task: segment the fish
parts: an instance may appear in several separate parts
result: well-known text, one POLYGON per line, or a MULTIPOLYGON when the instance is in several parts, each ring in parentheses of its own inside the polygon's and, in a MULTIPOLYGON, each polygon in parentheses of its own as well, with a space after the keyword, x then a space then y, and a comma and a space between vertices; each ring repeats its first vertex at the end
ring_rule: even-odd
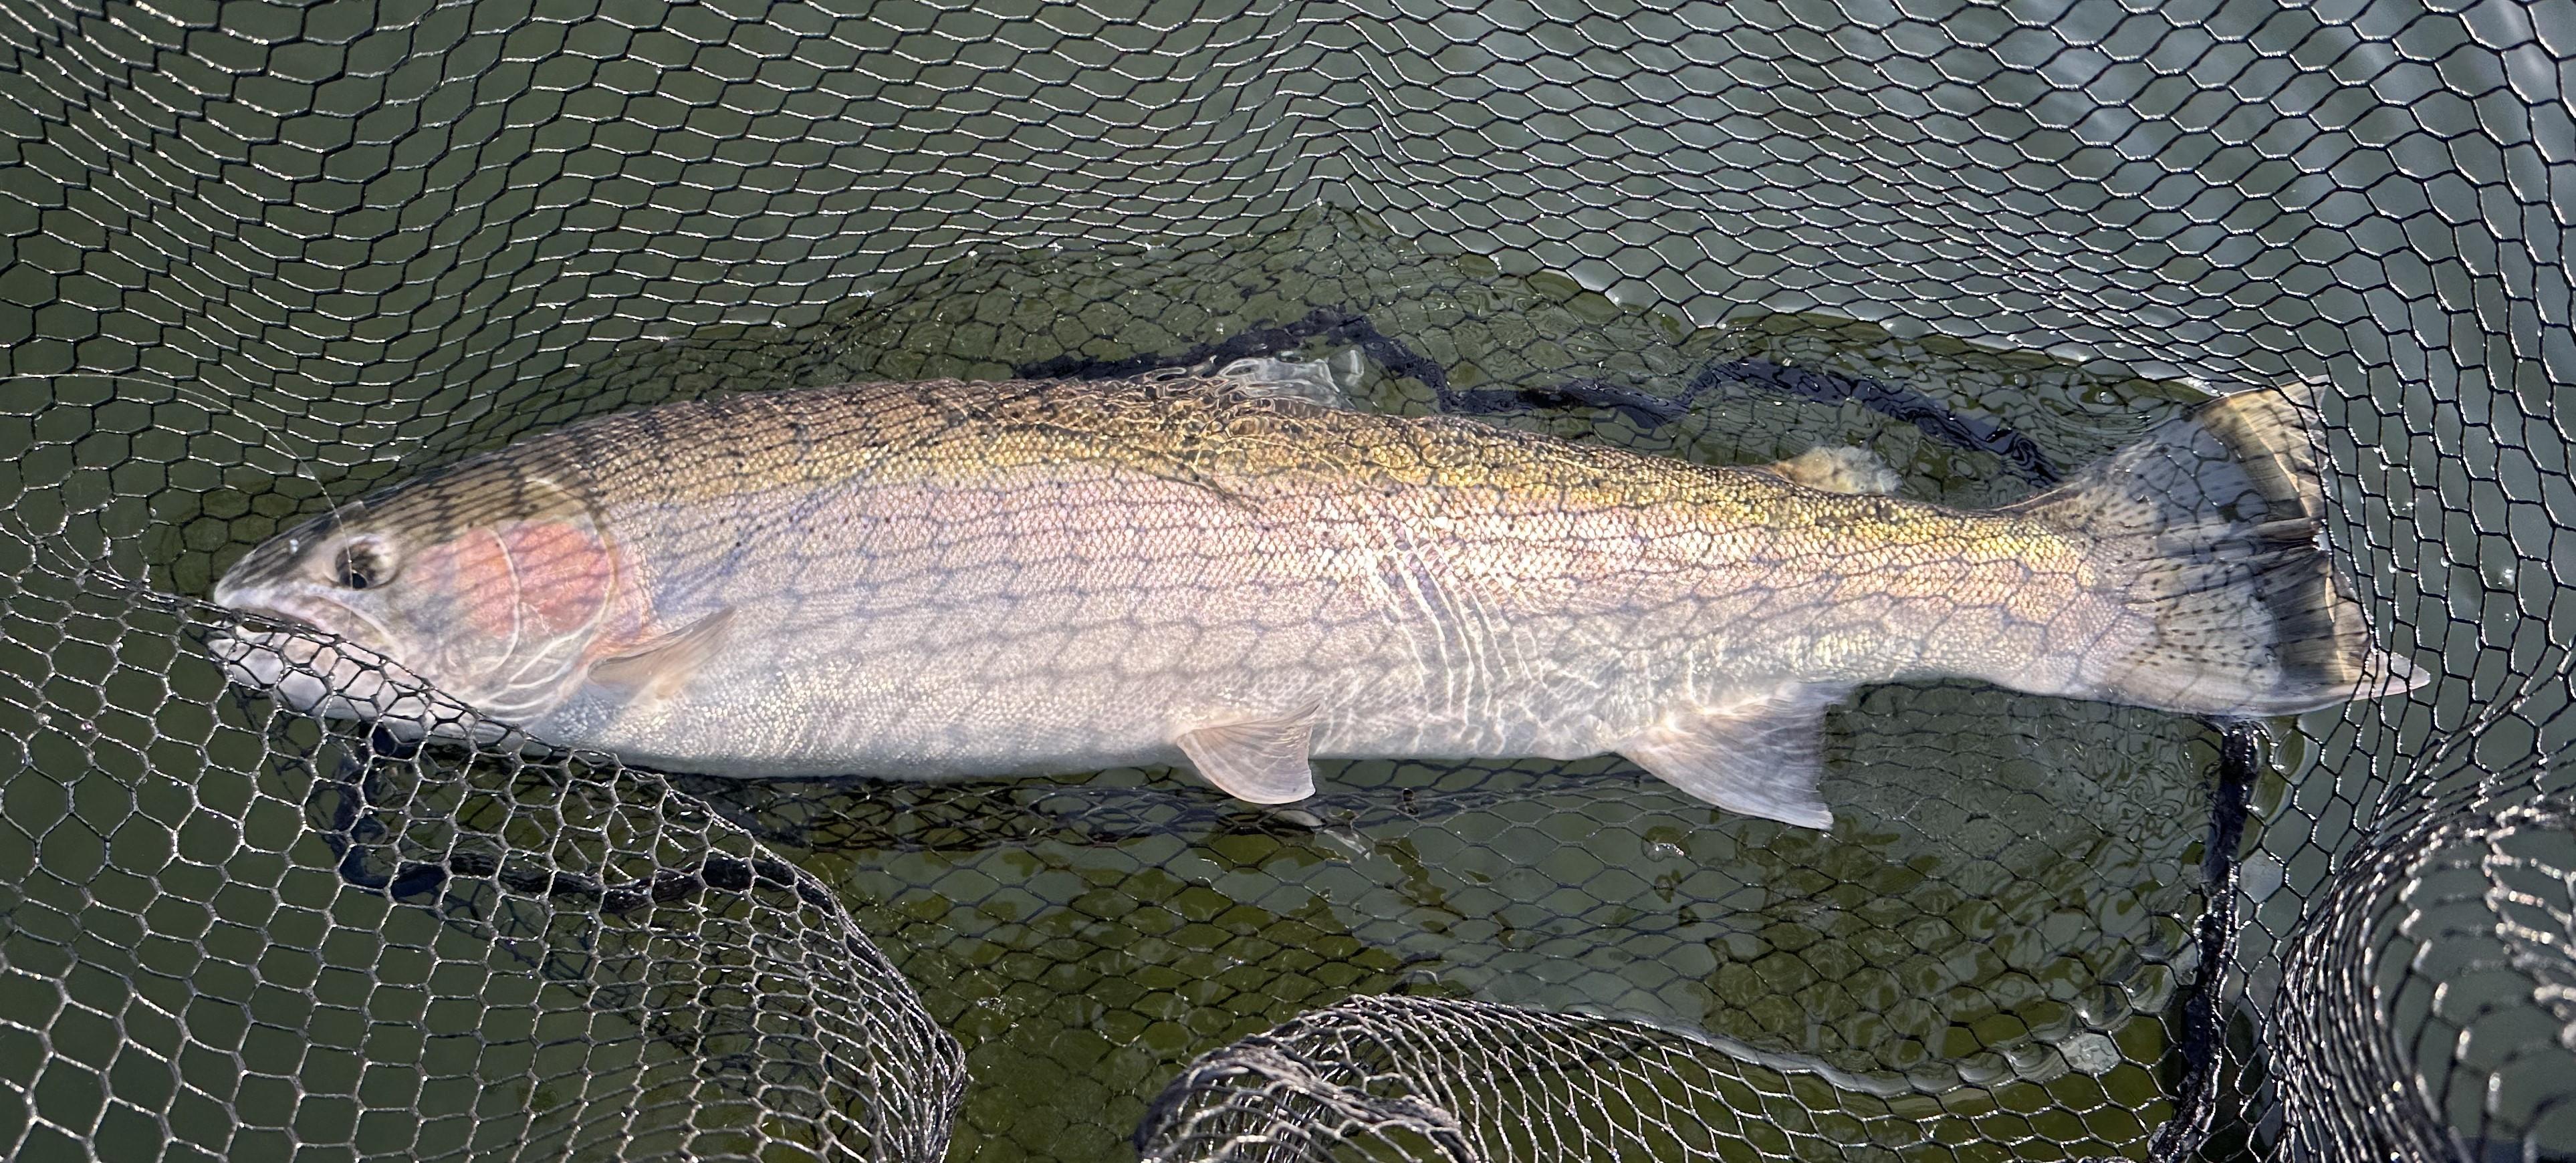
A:
POLYGON ((1976 511, 1899 497, 1896 476, 1862 449, 1821 448, 1772 465, 1719 466, 1538 434, 1469 417, 1389 415, 1353 406, 1279 360, 1117 381, 885 381, 727 395, 617 412, 524 438, 338 507, 260 543, 222 573, 211 598, 236 618, 208 644, 231 681, 304 712, 427 736, 599 751, 641 768, 718 776, 949 779, 1074 773, 1129 765, 1182 768, 1250 804, 1288 804, 1314 795, 1316 758, 1560 759, 1615 753, 1702 802, 1798 827, 1832 827, 1822 794, 1824 716, 1862 685, 1941 678, 2231 720, 2293 714, 2417 689, 2429 673, 2376 644, 2327 547, 2310 385, 2255 388, 2217 397, 2026 500, 1976 511))

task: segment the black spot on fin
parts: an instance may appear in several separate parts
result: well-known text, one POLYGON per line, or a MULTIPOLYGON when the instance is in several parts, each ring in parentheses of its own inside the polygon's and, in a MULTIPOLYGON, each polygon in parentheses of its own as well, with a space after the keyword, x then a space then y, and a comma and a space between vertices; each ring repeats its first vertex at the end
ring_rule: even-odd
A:
POLYGON ((2326 503, 2313 437, 2313 387, 2296 383, 2221 397, 2079 472, 2063 486, 2010 508, 2084 536, 2111 595, 2138 615, 2143 631, 2122 656, 2100 660, 2090 697, 2222 717, 2288 714, 2411 690, 2432 676, 2372 643, 2360 604, 2345 593, 2322 538, 2326 503))

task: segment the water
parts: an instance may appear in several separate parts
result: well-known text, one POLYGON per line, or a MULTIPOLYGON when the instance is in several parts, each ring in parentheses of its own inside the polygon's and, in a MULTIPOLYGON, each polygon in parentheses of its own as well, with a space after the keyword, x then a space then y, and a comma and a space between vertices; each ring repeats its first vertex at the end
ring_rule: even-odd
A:
MULTIPOLYGON (((2199 888, 2216 735, 2195 720, 1960 685, 1883 687, 1828 721, 1830 835, 1730 816, 1678 796, 1620 761, 1326 764, 1322 795, 1292 812, 1256 811, 1164 770, 923 788, 877 783, 679 780, 718 813, 817 874, 964 1045, 971 1079, 953 1158, 1117 1158, 1145 1103, 1192 1056, 1355 994, 1393 991, 1632 1017, 1832 1081, 1833 1102, 1896 1104, 1897 1142, 1983 1144, 2024 1158, 2136 1152, 2169 1111, 2162 1082, 2201 974, 2199 888)), ((713 392, 870 377, 993 376, 1067 356, 1103 360, 1177 351, 1308 316, 1319 306, 1355 313, 1444 372, 1457 401, 1496 420, 1716 463, 1754 463, 1824 443, 1867 445, 1904 475, 1908 496, 1987 506, 2028 494, 2039 471, 1906 420, 1738 382, 1690 391, 1700 368, 1755 360, 1899 387, 1995 433, 2017 433, 2065 470, 2109 450, 2201 397, 2192 387, 1819 317, 1752 315, 1695 328, 1673 316, 1618 306, 1564 279, 1508 276, 1473 258, 1421 253, 1337 212, 1263 239, 1191 255, 1073 250, 980 254, 793 330, 705 330, 675 342, 640 343, 493 400, 436 431, 403 462, 362 465, 326 491, 388 478, 584 414, 713 392), (1653 413, 1567 406, 1569 381, 1691 405, 1666 423, 1653 413)), ((169 677, 179 711, 107 735, 131 735, 149 763, 108 764, 95 745, 37 763, 89 795, 114 787, 142 801, 188 787, 196 814, 247 804, 240 841, 284 911, 207 938, 239 962, 264 966, 273 955, 228 943, 279 940, 281 916, 346 910, 345 866, 315 835, 315 773, 259 758, 265 704, 237 706, 194 652, 166 643, 167 628, 97 632, 91 639, 151 653, 103 669, 169 677), (166 745, 206 739, 204 771, 166 745)), ((210 473, 203 491, 161 494, 158 512, 121 511, 109 486, 89 533, 56 538, 187 594, 276 524, 325 504, 319 486, 253 472, 210 473), (112 535, 117 522, 144 522, 139 541, 112 535)), ((492 969, 422 1016, 424 1033, 458 1046, 511 1042, 466 997, 557 1013, 576 1002, 507 1001, 517 973, 560 953, 544 928, 460 954, 456 926, 377 906, 362 923, 492 969)), ((514 1093, 542 1124, 561 1086, 487 1052, 434 1077, 422 1114, 514 1093), (489 1092, 494 1070, 540 1080, 489 1092)), ((1343 359, 1370 407, 1424 413, 1438 396, 1382 359, 1343 359)), ((124 867, 158 868, 162 832, 141 822, 115 833, 124 867)), ((67 877, 66 829, 1 860, 67 877)), ((554 826, 540 813, 493 831, 543 852, 554 826)), ((386 946, 323 951, 364 974, 386 946)), ((612 1042, 659 1046, 649 1013, 612 1042)), ((236 1102, 250 1123, 282 1120, 246 1091, 236 1102)), ((97 690, 138 714, 158 692, 97 690)), ((67 645, 53 655, 66 676, 91 652, 67 645)), ((1348 352, 1345 336, 1306 345, 1307 356, 1348 352)), ((436 811, 412 806, 402 827, 438 826, 436 811)), ((51 705, 81 706, 83 693, 48 692, 51 705)))
MULTIPOLYGON (((1472 392, 1591 378, 1677 395, 1708 360, 1766 355, 1866 374, 1996 418, 2068 467, 2172 411, 2187 388, 2029 354, 2105 355, 2161 376, 2327 378, 2344 542, 2395 645, 2446 670, 2408 706, 2312 716, 2269 751, 2255 793, 2230 999, 2243 1026, 2278 1009, 2275 943, 2309 915, 2335 853, 2498 780, 2567 783, 2531 757, 2566 752, 2576 494, 2568 476, 2567 193, 2547 144, 2566 141, 2566 7, 2000 5, 1922 10, 1819 0, 1602 14, 1596 5, 1264 5, 1222 22, 1011 0, 979 14, 882 4, 667 5, 650 0, 97 6, 50 0, 4 30, 0 357, 11 371, 138 371, 139 381, 9 381, 0 432, 0 971, 0 1141, 42 1112, 26 1151, 257 1156, 352 1137, 381 1155, 560 1150, 590 1102, 691 1070, 673 1041, 533 968, 598 937, 502 923, 490 901, 382 903, 345 878, 311 730, 230 700, 166 612, 128 606, 83 568, 200 595, 218 563, 336 494, 584 413, 702 391, 1172 351, 1321 306, 1360 310, 1472 392), (1493 261, 1408 253, 1370 225, 1287 217, 1318 201, 1366 207, 1400 239, 1448 239, 1493 261), (1186 239, 1189 254, 1045 249, 1048 239, 1186 239)), ((972 1049, 977 1076, 958 1152, 1110 1155, 1141 1098, 1191 1052, 1341 994, 1398 989, 1627 1013, 1840 1071, 1842 1093, 2001 1071, 2064 1102, 2030 1120, 1915 1100, 1887 1135, 1993 1135, 2030 1153, 2139 1152, 2177 992, 2203 977, 2189 941, 2211 736, 2183 721, 1939 686, 1874 692, 1832 722, 1833 839, 1767 832, 1678 804, 1616 763, 1334 771, 1312 823, 1248 815, 1158 772, 970 787, 702 787, 732 819, 669 831, 750 851, 750 828, 823 873, 972 1049)), ((1900 463, 1912 494, 1981 505, 2028 489, 2019 472, 1864 409, 1723 390, 1668 426, 1571 408, 1501 419, 1730 464, 1856 439, 1900 463)), ((2416 976, 2401 948, 2374 1016, 2440 1080, 2432 1104, 2457 1128, 2544 1108, 2555 1057, 2496 1089, 2447 1058, 2460 1031, 2480 1064, 2567 1020, 2512 973, 2416 976)), ((540 847, 571 820, 660 843, 657 781, 534 779, 488 829, 540 847)), ((2445 968, 2502 955, 2482 893, 2436 884, 2407 938, 2445 968)), ((430 850, 473 812, 434 763, 415 806, 383 812, 430 850)), ((2452 851, 2546 902, 2566 851, 2452 851)), ((1426 409, 1430 390, 1372 368, 1375 407, 1426 409)))
MULTIPOLYGON (((1488 4, 1431 17, 1295 4, 1225 22, 1121 23, 1075 5, 1004 4, 1017 20, 883 4, 772 4, 765 20, 636 0, 481 5, 132 6, 11 25, 0 86, 11 252, 0 274, 0 354, 11 370, 135 369, 143 379, 14 381, 0 416, 0 817, 0 1142, 40 1112, 26 1152, 256 1156, 347 1140, 379 1155, 599 1153, 621 1125, 656 1147, 741 1120, 742 1031, 686 1032, 705 951, 825 927, 790 901, 741 917, 676 901, 634 934, 518 890, 358 891, 332 834, 372 820, 420 852, 513 845, 598 876, 768 841, 824 880, 967 1047, 973 1071, 956 1156, 1115 1157, 1144 1100, 1188 1056, 1345 995, 1396 990, 1626 1014, 1811 1070, 1801 1104, 1850 1111, 1900 1154, 2140 1154, 2169 1093, 2178 1008, 2209 971, 2194 940, 2214 738, 2189 720, 1949 686, 1874 690, 1830 721, 1830 838, 1717 816, 1616 763, 1343 767, 1305 819, 1248 812, 1159 771, 947 788, 685 783, 721 813, 705 822, 648 776, 396 766, 380 807, 345 809, 323 739, 227 695, 172 616, 63 579, 87 568, 195 595, 230 556, 334 496, 585 414, 702 392, 1177 351, 1327 307, 1358 312, 1473 394, 1597 381, 1678 398, 1709 363, 1761 359, 1894 383, 2026 437, 2063 469, 2128 439, 2211 384, 2305 372, 2328 380, 2341 525, 2392 643, 2448 675, 2405 707, 2315 716, 2275 739, 2256 785, 2229 999, 2241 1032, 2278 1007, 2273 951, 2359 836, 2566 748, 2574 499, 2567 472, 2566 190, 2531 143, 2566 139, 2556 81, 2565 10, 2370 4, 2339 13, 2230 2, 2171 16, 2100 4, 1918 12, 1806 1, 1600 18, 1580 6, 1488 4), (1177 252, 1043 244, 1164 238, 1177 252), (1371 207, 1376 217, 1290 214, 1318 202, 1371 207)), ((2027 475, 1883 414, 1732 384, 1668 424, 1564 406, 1493 418, 1722 464, 1764 461, 1825 441, 1867 443, 1904 471, 1909 495, 1982 505, 2024 494, 2027 475)), ((2446 1055, 2460 1029, 2477 1063, 2510 1058, 2512 1031, 2564 1025, 2513 973, 2434 982, 2388 961, 2388 1040, 2420 1050, 2453 1126, 2547 1108, 2548 1056, 2493 1093, 2446 1055)), ((2479 963, 2497 907, 2447 880, 2408 898, 2425 964, 2479 963)), ((2566 851, 2526 841, 2450 852, 2546 903, 2566 851)), ((1376 362, 1361 369, 1372 406, 1423 412, 1435 393, 1376 362)))
MULTIPOLYGON (((1613 760, 1454 767, 1404 763, 1327 764, 1312 826, 1288 826, 1161 772, 985 788, 819 787, 784 805, 775 787, 712 788, 724 808, 828 873, 967 1045, 974 1074, 959 1150, 983 1156, 1111 1157, 1149 1095, 1189 1056, 1355 993, 1403 991, 1635 1017, 1822 1068, 1859 1089, 2014 1109, 2034 1086, 2080 1110, 2109 1098, 2135 1114, 2046 1127, 2069 1155, 2134 1150, 2157 1123, 2157 1070, 2197 963, 2191 939, 2214 739, 2203 725, 2171 716, 1950 687, 1876 689, 1832 720, 1826 798, 1843 821, 1832 837, 1714 812, 1613 760)), ((1485 398, 1591 379, 1674 399, 1707 364, 1756 359, 1903 385, 2025 435, 2068 468, 2121 444, 2196 397, 2188 388, 1810 317, 1750 316, 1711 329, 1616 305, 1563 279, 1509 277, 1478 261, 1417 254, 1346 216, 1324 215, 1239 252, 1195 257, 1059 253, 965 264, 840 315, 807 339, 831 358, 794 372, 801 382, 872 376, 997 375, 1068 351, 1101 359, 1184 348, 1328 307, 1355 310, 1485 398)), ((1716 463, 1766 462, 1823 443, 1867 445, 1905 474, 1908 494, 1966 505, 2000 504, 2032 488, 2000 455, 1947 445, 1887 415, 1741 388, 1702 393, 1684 418, 1653 429, 1613 410, 1538 408, 1504 421, 1716 463)), ((661 358, 730 384, 771 364, 728 343, 713 351, 655 353, 607 382, 656 379, 661 358)), ((1433 392, 1371 361, 1358 387, 1373 408, 1427 412, 1433 392)))

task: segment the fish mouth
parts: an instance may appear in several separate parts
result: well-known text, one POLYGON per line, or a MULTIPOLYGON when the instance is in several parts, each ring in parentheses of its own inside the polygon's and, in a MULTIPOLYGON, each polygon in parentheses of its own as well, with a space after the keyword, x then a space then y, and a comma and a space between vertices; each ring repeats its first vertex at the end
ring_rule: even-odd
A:
POLYGON ((282 635, 319 635, 338 638, 368 650, 384 653, 393 641, 383 626, 360 612, 336 602, 292 593, 226 592, 227 587, 219 587, 212 600, 236 618, 238 623, 226 631, 230 636, 248 639, 267 639, 282 635))
POLYGON ((384 652, 377 626, 363 614, 332 602, 299 600, 299 595, 218 593, 218 603, 230 617, 207 633, 205 646, 231 683, 272 697, 293 709, 335 719, 417 721, 435 719, 428 683, 384 652))
POLYGON ((249 604, 226 604, 224 609, 245 621, 239 630, 254 633, 269 632, 275 630, 309 633, 328 633, 317 621, 272 606, 249 604), (272 623, 274 626, 263 626, 258 623, 272 623))

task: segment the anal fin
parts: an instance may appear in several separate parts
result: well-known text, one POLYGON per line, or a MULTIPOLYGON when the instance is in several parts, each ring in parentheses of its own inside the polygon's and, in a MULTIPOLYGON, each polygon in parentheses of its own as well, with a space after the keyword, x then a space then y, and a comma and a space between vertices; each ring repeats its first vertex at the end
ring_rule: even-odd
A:
POLYGON ((1309 755, 1314 712, 1311 708, 1289 716, 1229 721, 1190 729, 1174 740, 1205 781, 1240 800, 1260 804, 1282 804, 1310 798, 1316 789, 1309 755))
POLYGON ((1850 692, 1846 686, 1799 684, 1751 694, 1716 705, 1691 707, 1671 713, 1617 749, 1622 755, 1657 777, 1702 800, 1728 810, 1808 828, 1830 829, 1833 817, 1819 796, 1823 712, 1850 692))

